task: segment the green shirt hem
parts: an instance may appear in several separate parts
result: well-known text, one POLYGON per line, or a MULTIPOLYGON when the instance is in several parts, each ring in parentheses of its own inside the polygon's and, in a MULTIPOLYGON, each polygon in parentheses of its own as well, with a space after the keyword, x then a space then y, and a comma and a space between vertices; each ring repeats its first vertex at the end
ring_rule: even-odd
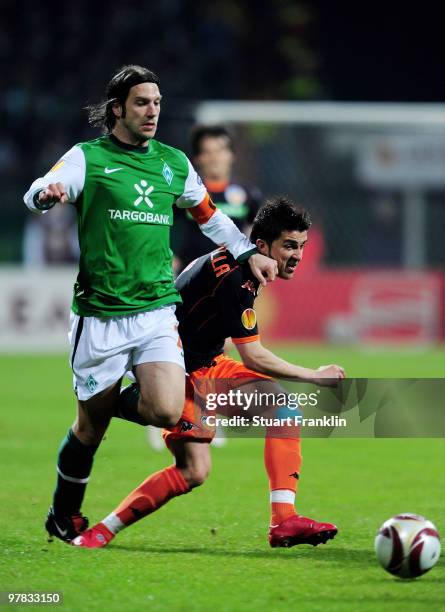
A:
POLYGON ((76 315, 88 317, 92 316, 100 318, 111 318, 123 316, 127 316, 139 313, 146 312, 171 304, 181 303, 182 301, 179 294, 174 294, 153 301, 141 306, 129 306, 120 308, 104 310, 91 305, 87 306, 78 304, 74 297, 71 308, 76 315))

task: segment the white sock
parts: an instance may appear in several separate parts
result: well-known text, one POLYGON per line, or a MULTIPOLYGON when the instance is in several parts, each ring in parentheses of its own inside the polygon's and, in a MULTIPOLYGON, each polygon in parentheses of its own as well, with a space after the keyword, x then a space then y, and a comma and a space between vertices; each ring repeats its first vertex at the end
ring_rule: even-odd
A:
POLYGON ((270 492, 270 503, 286 503, 294 505, 296 495, 294 491, 285 489, 277 489, 270 492))
POLYGON ((102 523, 115 535, 127 526, 117 517, 117 515, 112 513, 102 520, 102 523))

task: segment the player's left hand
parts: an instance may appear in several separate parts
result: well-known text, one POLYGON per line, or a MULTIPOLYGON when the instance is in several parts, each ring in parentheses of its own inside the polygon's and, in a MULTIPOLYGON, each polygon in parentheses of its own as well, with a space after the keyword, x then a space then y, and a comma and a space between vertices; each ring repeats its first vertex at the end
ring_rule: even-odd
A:
POLYGON ((314 376, 312 382, 320 386, 324 386, 333 387, 337 386, 338 380, 343 380, 346 376, 345 370, 340 366, 336 364, 329 364, 331 365, 321 366, 316 370, 314 372, 314 376))
POLYGON ((257 253, 250 256, 248 261, 252 272, 262 286, 266 286, 268 282, 273 282, 278 272, 278 266, 276 260, 261 254, 257 253))

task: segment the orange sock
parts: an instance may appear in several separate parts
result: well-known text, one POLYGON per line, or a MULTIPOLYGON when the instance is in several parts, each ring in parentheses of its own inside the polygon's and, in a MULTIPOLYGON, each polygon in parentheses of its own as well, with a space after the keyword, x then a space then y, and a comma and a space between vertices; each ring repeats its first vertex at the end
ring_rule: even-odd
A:
POLYGON ((155 473, 150 476, 128 495, 112 513, 102 521, 111 532, 115 534, 122 529, 138 521, 158 509, 172 498, 189 492, 190 488, 179 469, 174 465, 155 473))
POLYGON ((296 514, 294 505, 300 469, 302 461, 301 452, 301 441, 299 437, 274 438, 266 436, 264 456, 265 460, 265 466, 268 474, 269 480, 271 511, 271 525, 275 525, 279 524, 291 516, 296 514))

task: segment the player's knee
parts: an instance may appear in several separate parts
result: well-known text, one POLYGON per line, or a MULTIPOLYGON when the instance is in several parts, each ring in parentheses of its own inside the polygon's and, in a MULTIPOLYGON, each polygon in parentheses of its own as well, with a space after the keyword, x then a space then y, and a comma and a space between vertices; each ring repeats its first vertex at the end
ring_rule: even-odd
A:
POLYGON ((192 489, 203 484, 208 477, 210 472, 210 465, 191 465, 186 468, 183 472, 184 478, 192 489))
POLYGON ((166 427, 166 428, 175 426, 178 422, 181 416, 182 412, 182 407, 178 409, 177 407, 164 407, 166 406, 155 409, 154 413, 154 417, 157 422, 158 426, 166 427))
POLYGON ((146 419, 148 423, 160 427, 173 427, 180 419, 182 412, 182 404, 166 400, 155 404, 141 396, 138 410, 142 417, 146 419))

